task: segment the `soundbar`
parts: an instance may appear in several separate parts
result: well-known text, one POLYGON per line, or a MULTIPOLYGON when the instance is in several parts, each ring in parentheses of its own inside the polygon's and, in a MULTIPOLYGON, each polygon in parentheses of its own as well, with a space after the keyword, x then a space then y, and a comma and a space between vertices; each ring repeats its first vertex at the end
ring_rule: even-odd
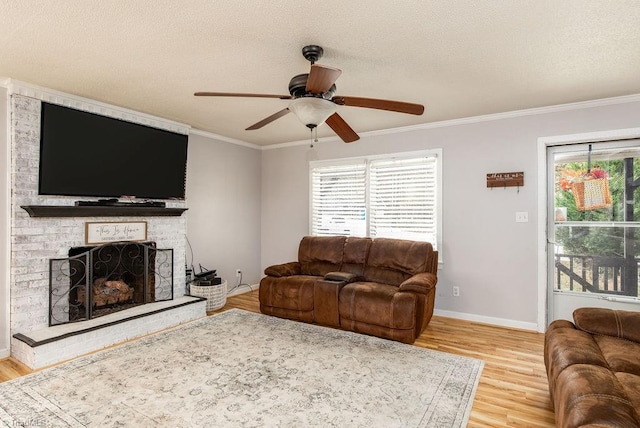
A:
POLYGON ((107 199, 109 200, 87 201, 76 201, 74 206, 96 206, 127 207, 158 207, 165 208, 167 203, 158 201, 129 202, 122 202, 117 200, 107 199))

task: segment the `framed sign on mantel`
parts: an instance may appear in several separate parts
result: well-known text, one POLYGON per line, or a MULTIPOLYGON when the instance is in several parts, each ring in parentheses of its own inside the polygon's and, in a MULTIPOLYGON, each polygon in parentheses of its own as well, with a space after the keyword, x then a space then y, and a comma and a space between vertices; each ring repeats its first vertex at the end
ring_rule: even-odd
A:
POLYGON ((147 241, 147 221, 140 222, 86 222, 85 229, 85 240, 86 244, 100 244, 112 242, 127 241, 147 241))

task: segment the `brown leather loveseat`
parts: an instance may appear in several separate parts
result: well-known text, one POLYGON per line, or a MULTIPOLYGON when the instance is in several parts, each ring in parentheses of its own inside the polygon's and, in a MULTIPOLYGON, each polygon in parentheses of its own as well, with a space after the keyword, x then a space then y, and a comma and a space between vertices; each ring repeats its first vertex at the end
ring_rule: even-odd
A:
POLYGON ((395 239, 346 237, 306 237, 301 240, 298 251, 298 261, 272 266, 265 269, 266 276, 260 281, 259 296, 261 312, 268 315, 331 326, 412 344, 429 322, 433 313, 437 276, 437 253, 429 243, 395 239))
POLYGON ((545 335, 545 346, 544 355, 552 401, 555 409, 557 427, 567 428, 593 426, 604 427, 640 427, 640 312, 621 311, 597 308, 580 308, 573 312, 574 323, 564 320, 557 320, 551 323, 545 335))

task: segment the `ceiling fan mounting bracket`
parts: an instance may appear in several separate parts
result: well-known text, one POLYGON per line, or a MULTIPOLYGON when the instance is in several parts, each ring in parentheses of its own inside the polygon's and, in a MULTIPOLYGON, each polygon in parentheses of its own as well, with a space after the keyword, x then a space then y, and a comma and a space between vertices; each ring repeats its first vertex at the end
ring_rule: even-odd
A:
POLYGON ((315 45, 309 45, 302 48, 302 53, 305 58, 313 64, 320 59, 323 55, 323 51, 322 47, 315 45))

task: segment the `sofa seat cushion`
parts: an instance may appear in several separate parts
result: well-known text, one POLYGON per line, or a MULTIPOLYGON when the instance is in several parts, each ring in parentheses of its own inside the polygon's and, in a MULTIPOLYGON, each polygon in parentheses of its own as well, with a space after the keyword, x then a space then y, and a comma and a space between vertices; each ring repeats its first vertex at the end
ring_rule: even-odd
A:
POLYGON ((615 372, 622 372, 640 376, 640 344, 638 343, 609 336, 594 336, 594 340, 598 345, 611 370, 615 372))
POLYGON ((584 364, 576 364, 567 368, 559 374, 556 387, 556 398, 555 403, 556 421, 562 421, 561 426, 565 428, 581 427, 591 425, 614 427, 638 427, 636 414, 633 403, 629 400, 616 376, 608 368, 584 364))
POLYGON ((260 304, 264 306, 301 311, 312 311, 314 307, 314 282, 322 277, 306 275, 295 275, 287 277, 266 277, 261 280, 259 291, 259 296, 260 304))
POLYGON ((615 375, 622 386, 627 397, 632 404, 635 409, 638 409, 638 420, 640 420, 640 376, 632 374, 627 373, 617 372, 615 375))
POLYGON ((394 329, 411 329, 415 328, 416 312, 416 296, 412 293, 399 293, 397 286, 373 282, 356 282, 345 285, 339 293, 339 311, 340 317, 349 320, 394 329))

